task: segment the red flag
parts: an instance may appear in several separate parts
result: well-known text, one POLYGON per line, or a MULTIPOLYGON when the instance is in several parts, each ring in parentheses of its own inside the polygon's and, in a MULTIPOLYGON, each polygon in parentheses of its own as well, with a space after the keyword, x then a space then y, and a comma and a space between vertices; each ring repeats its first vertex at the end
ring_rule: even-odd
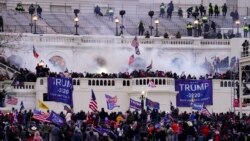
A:
POLYGON ((35 48, 33 44, 33 54, 35 58, 38 58, 39 56, 39 54, 37 53, 35 48))
MULTIPOLYGON (((234 99, 233 107, 234 106, 235 107, 239 107, 240 105, 239 104, 239 100, 238 99, 234 99)), ((247 105, 244 103, 242 103, 242 107, 246 107, 247 105)))
POLYGON ((131 55, 129 58, 129 59, 128 65, 132 65, 130 64, 134 63, 135 59, 134 55, 131 55))

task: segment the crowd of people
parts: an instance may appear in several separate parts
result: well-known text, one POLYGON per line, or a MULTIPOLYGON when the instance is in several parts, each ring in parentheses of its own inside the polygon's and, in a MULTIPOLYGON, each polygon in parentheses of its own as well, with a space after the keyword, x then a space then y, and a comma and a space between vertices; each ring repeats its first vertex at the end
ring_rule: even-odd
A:
MULTIPOLYGON (((170 112, 161 112, 157 110, 143 110, 142 112, 137 110, 132 111, 128 111, 124 113, 120 112, 114 112, 108 113, 103 109, 100 111, 88 113, 82 111, 75 113, 70 109, 65 112, 60 112, 60 117, 64 120, 64 124, 59 126, 47 121, 38 120, 33 118, 33 113, 31 110, 27 112, 26 110, 18 111, 14 109, 9 113, 0 113, 0 140, 13 141, 73 141, 168 141, 206 141, 211 139, 215 141, 245 141, 250 139, 250 116, 244 115, 241 119, 239 115, 232 112, 207 114, 193 111, 192 113, 183 112, 179 112, 178 108, 171 106, 170 112)), ((49 110, 44 114, 50 114, 49 110)))
MULTIPOLYGON (((150 71, 144 70, 135 70, 131 72, 107 73, 101 72, 103 73, 92 73, 86 72, 82 73, 74 72, 68 72, 68 70, 67 70, 63 72, 55 73, 57 72, 51 72, 49 68, 46 66, 42 66, 38 64, 37 63, 36 72, 37 73, 32 73, 31 71, 22 68, 18 69, 19 73, 15 74, 12 78, 8 78, 10 77, 4 75, 4 76, 0 78, 0 81, 8 80, 12 79, 13 81, 13 85, 20 85, 24 83, 22 82, 35 82, 38 77, 61 77, 82 78, 120 78, 129 79, 133 78, 154 77, 165 77, 177 79, 232 79, 231 77, 233 73, 229 70, 224 73, 218 73, 201 75, 198 77, 194 75, 182 73, 179 76, 177 73, 170 71, 162 71, 158 70, 154 71, 148 70, 150 71)), ((238 73, 233 72, 237 80, 238 78, 238 73)))
MULTIPOLYGON (((194 23, 189 22, 186 27, 187 31, 187 35, 190 36, 198 37, 203 36, 204 38, 217 39, 226 39, 235 37, 239 36, 229 31, 228 33, 221 33, 221 31, 216 29, 219 27, 216 22, 212 19, 213 15, 216 19, 220 14, 220 11, 219 6, 215 4, 214 8, 211 2, 208 8, 208 16, 205 8, 202 4, 198 7, 199 6, 195 6, 195 8, 191 7, 187 8, 187 18, 194 17, 194 18, 196 22, 194 23), (195 9, 194 11, 192 10, 195 9)), ((159 17, 165 18, 165 13, 167 13, 167 18, 171 19, 174 8, 172 1, 171 2, 167 4, 167 6, 163 3, 160 4, 160 13, 159 17)), ((147 30, 145 33, 145 27, 143 21, 140 21, 138 25, 139 35, 140 36, 145 35, 145 38, 150 38, 150 34, 147 30)), ((234 22, 239 19, 239 15, 237 11, 238 10, 231 12, 230 15, 232 19, 234 22)), ((222 9, 222 13, 223 17, 226 17, 228 8, 226 4, 226 3, 221 7, 222 9)), ((178 8, 178 16, 183 19, 183 12, 182 8, 178 8)), ((176 38, 181 38, 182 34, 178 31, 175 35, 176 38)), ((169 36, 167 32, 162 36, 165 38, 169 38, 169 36)), ((247 24, 247 28, 245 27, 246 28, 243 27, 248 34, 249 28, 247 24)), ((246 35, 245 33, 245 38, 247 35, 247 34, 246 35)))
MULTIPOLYGON (((228 11, 228 7, 226 3, 224 5, 220 6, 216 4, 209 3, 209 5, 207 9, 202 4, 192 7, 187 8, 186 13, 187 11, 187 18, 193 17, 198 21, 196 25, 196 23, 187 23, 187 35, 190 36, 198 37, 203 36, 204 38, 219 39, 224 39, 236 37, 239 37, 239 35, 234 34, 230 32, 224 34, 219 31, 215 29, 219 27, 217 24, 212 18, 214 16, 216 19, 221 13, 223 17, 226 17, 228 11)), ((172 17, 174 10, 175 7, 172 0, 168 4, 162 3, 159 6, 159 17, 170 19, 172 17)), ((101 6, 95 4, 94 9, 94 14, 97 16, 106 16, 110 17, 108 18, 112 23, 114 20, 114 7, 110 7, 108 4, 108 7, 102 7, 106 10, 104 11, 101 6)), ((138 24, 138 35, 140 36, 144 36, 144 34, 146 38, 150 38, 151 35, 144 25, 144 21, 140 21, 138 24)), ((41 18, 42 10, 42 9, 39 5, 35 5, 31 4, 28 10, 29 10, 29 14, 33 15, 36 12, 39 18, 41 18)), ((234 22, 239 19, 239 14, 237 10, 230 12, 231 17, 234 22)), ((23 11, 25 10, 22 5, 22 3, 18 3, 16 9, 18 11, 23 11)), ((183 11, 181 7, 180 7, 177 12, 179 17, 183 19, 183 11)), ((177 38, 181 38, 182 37, 181 32, 177 30, 174 36, 177 38)), ((248 27, 244 26, 244 31, 249 32, 249 25, 248 27)), ((167 38, 169 33, 162 33, 164 38, 167 38)), ((125 27, 122 24, 120 27, 122 32, 125 27)), ((124 13, 122 16, 120 10, 120 16, 121 14, 122 18, 125 13, 125 10, 122 10, 124 13)), ((153 26, 150 26, 149 29, 153 29, 153 26)), ((247 37, 247 34, 244 34, 244 37, 247 37)), ((118 34, 122 36, 123 33, 118 34)))

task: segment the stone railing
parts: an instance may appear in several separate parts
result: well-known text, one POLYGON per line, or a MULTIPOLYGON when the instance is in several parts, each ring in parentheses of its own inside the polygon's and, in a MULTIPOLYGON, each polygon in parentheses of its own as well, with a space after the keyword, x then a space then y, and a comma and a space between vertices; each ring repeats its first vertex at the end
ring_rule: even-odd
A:
POLYGON ((236 88, 239 83, 238 80, 221 80, 220 83, 220 87, 235 87, 236 88))
POLYGON ((29 89, 30 90, 35 89, 35 82, 25 82, 23 85, 13 86, 13 89, 29 89))
MULTIPOLYGON (((44 35, 24 34, 22 39, 20 40, 23 42, 37 42, 48 43, 69 44, 82 45, 80 44, 89 45, 94 45, 98 44, 105 45, 115 44, 122 45, 126 45, 131 44, 131 43, 134 38, 133 36, 120 37, 110 36, 102 36, 98 35, 94 36, 84 36, 64 35, 60 35, 58 34, 54 35, 48 34, 44 35)), ((223 39, 219 40, 215 39, 187 38, 179 39, 172 39, 156 38, 154 37, 147 39, 143 37, 138 37, 138 42, 139 40, 140 45, 162 45, 183 46, 192 46, 190 47, 196 46, 201 47, 205 45, 207 45, 217 47, 219 46, 224 47, 230 47, 230 40, 228 39, 223 39)))

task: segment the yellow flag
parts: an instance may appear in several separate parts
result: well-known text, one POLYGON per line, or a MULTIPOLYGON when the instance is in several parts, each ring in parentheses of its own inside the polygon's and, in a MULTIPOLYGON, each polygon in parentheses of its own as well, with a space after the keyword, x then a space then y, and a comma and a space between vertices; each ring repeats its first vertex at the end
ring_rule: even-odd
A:
POLYGON ((38 108, 49 110, 49 107, 43 102, 39 100, 38 101, 38 108))

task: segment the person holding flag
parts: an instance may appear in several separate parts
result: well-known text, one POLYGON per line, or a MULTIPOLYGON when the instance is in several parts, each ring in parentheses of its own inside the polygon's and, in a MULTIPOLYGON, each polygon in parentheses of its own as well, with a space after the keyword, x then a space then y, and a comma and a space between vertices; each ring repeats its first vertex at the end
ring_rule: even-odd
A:
POLYGON ((25 109, 23 102, 24 101, 21 101, 20 106, 20 111, 21 111, 25 109))

